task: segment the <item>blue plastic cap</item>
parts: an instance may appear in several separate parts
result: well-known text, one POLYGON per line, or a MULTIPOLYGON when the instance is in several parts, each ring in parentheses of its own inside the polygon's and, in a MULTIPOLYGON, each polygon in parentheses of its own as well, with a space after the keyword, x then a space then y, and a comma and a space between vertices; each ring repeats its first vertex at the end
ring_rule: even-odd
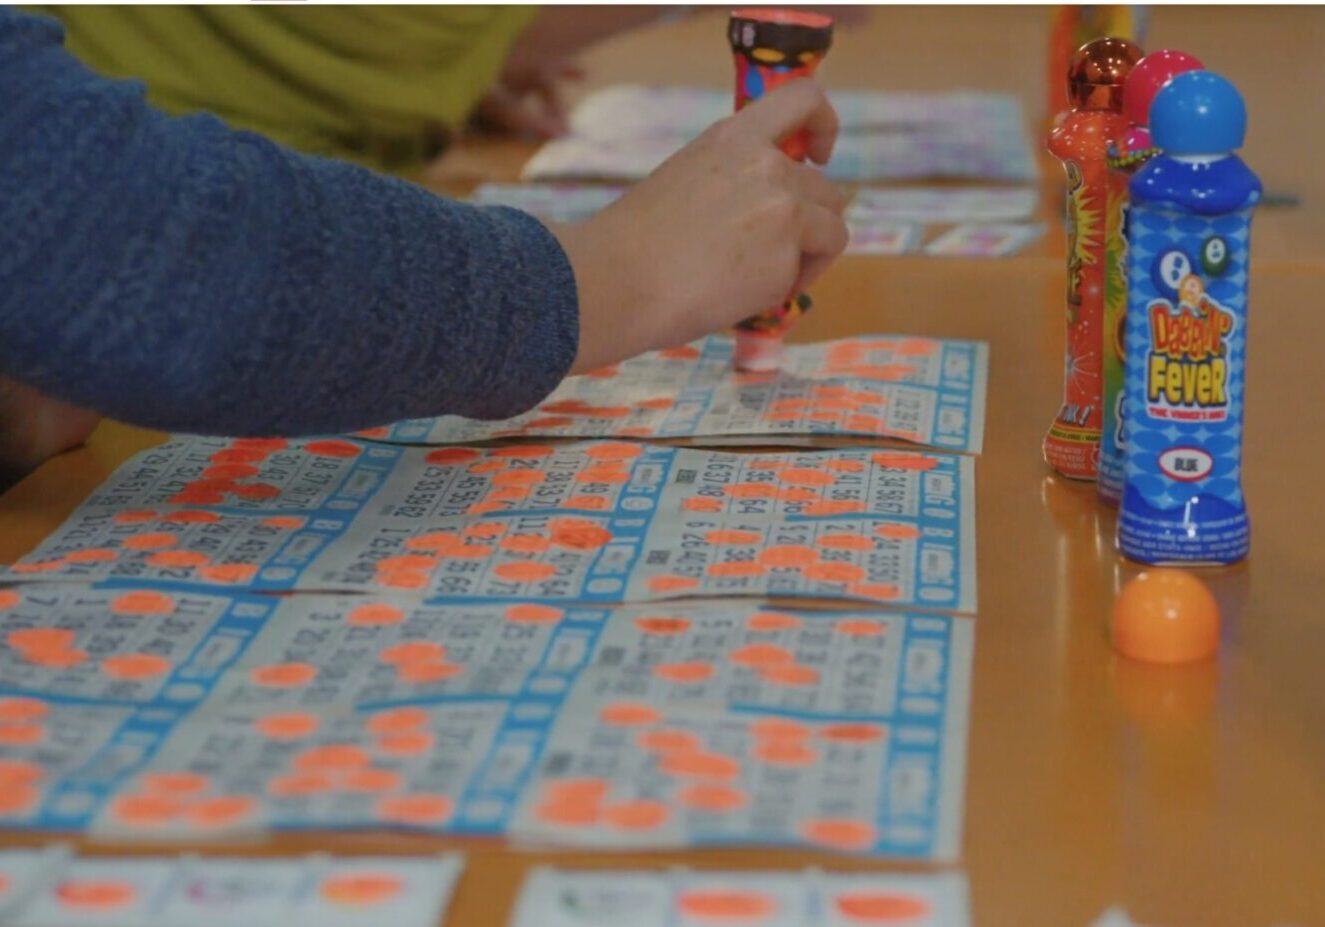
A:
POLYGON ((1209 155, 1226 153, 1241 147, 1245 139, 1247 117, 1245 104, 1239 91, 1229 80, 1213 72, 1198 70, 1177 75, 1155 95, 1149 112, 1150 128, 1154 145, 1169 155, 1209 155))

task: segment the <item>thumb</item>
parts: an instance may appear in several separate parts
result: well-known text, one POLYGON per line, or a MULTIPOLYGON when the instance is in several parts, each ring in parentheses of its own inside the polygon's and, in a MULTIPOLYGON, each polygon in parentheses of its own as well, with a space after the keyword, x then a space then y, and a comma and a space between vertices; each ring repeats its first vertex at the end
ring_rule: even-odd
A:
POLYGON ((764 140, 775 144, 800 129, 805 132, 807 155, 821 165, 829 160, 838 131, 838 117, 821 86, 809 79, 799 79, 789 82, 744 108, 732 117, 734 122, 764 140))

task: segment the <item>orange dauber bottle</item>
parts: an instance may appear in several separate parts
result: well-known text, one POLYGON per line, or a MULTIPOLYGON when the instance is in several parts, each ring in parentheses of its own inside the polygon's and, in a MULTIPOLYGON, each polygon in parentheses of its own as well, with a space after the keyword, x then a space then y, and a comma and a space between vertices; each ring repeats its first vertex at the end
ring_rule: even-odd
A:
MULTIPOLYGON (((735 109, 739 109, 790 80, 812 76, 831 45, 833 20, 829 17, 815 13, 778 9, 748 9, 731 12, 728 34, 736 68, 735 109)), ((780 367, 784 335, 810 307, 809 297, 804 294, 795 294, 783 304, 742 321, 736 326, 734 363, 738 370, 757 372, 773 371, 780 367)), ((796 133, 781 143, 783 152, 798 162, 806 157, 804 133, 796 133)))
POLYGON ((1140 48, 1125 39, 1105 38, 1086 43, 1074 56, 1066 76, 1072 109, 1049 136, 1048 150, 1063 163, 1067 179, 1067 257, 1065 378, 1063 403, 1043 443, 1044 460, 1060 474, 1073 479, 1093 480, 1097 473, 1102 422, 1102 367, 1104 292, 1106 257, 1105 215, 1108 192, 1108 155, 1110 142, 1128 127, 1121 108, 1124 79, 1141 56, 1140 48))

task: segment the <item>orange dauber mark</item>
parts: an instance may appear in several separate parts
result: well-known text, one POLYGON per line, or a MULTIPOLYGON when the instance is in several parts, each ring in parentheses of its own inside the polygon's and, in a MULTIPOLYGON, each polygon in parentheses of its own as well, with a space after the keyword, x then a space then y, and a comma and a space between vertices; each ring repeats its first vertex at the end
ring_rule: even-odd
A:
POLYGON ((681 508, 686 511, 712 513, 722 511, 725 506, 722 500, 714 497, 695 496, 686 498, 681 501, 681 508))
POLYGON ((525 499, 530 495, 530 487, 526 486, 504 486, 506 487, 496 488, 489 492, 486 498, 490 501, 505 502, 513 502, 525 499))
POLYGON ((406 614, 403 609, 386 603, 374 602, 356 606, 350 610, 346 617, 347 623, 353 626, 368 627, 394 625, 405 621, 406 614))
POLYGON ((605 495, 577 494, 566 498, 565 509, 579 509, 591 511, 604 511, 610 507, 610 501, 605 495))
POLYGON ((654 830, 664 825, 670 817, 670 811, 664 803, 654 800, 639 799, 606 806, 602 811, 603 822, 609 826, 622 830, 637 831, 654 830))
POLYGON ((873 847, 877 841, 877 833, 874 826, 866 822, 842 818, 826 818, 806 821, 801 824, 799 831, 802 837, 811 843, 840 850, 859 851, 873 847))
POLYGON ((152 510, 126 510, 117 513, 112 517, 112 521, 117 524, 134 524, 151 522, 158 518, 158 513, 152 510))
POLYGON ((253 483, 249 484, 238 484, 230 491, 241 498, 259 501, 273 499, 280 495, 281 491, 279 487, 268 483, 253 483))
POLYGON ((228 449, 221 450, 210 455, 209 461, 214 464, 228 464, 237 463, 250 464, 263 461, 268 456, 268 452, 264 449, 248 447, 233 447, 228 449))
POLYGON ((677 800, 682 806, 693 810, 716 813, 723 813, 739 810, 749 804, 749 795, 744 789, 713 783, 696 783, 681 790, 677 795, 677 800))
POLYGON ((810 400, 803 398, 788 398, 772 402, 769 406, 769 411, 780 413, 798 413, 807 410, 811 405, 810 400))
POLYGON ((815 542, 816 546, 831 550, 848 551, 869 551, 874 549, 874 543, 868 538, 860 535, 840 533, 822 535, 815 542))
POLYGON ((704 681, 712 677, 714 670, 712 665, 703 661, 690 661, 686 662, 657 664, 652 668, 652 673, 656 678, 675 683, 691 683, 704 681))
POLYGON ((495 549, 492 545, 465 544, 457 547, 449 548, 440 555, 449 559, 485 559, 491 556, 495 549))
POLYGON ((284 530, 297 530, 303 527, 305 523, 305 519, 294 516, 272 516, 262 520, 261 524, 267 527, 284 530))
POLYGON ((371 439, 383 439, 389 436, 389 428, 385 426, 377 426, 371 428, 363 429, 353 433, 356 436, 371 439))
POLYGON ((555 451, 554 447, 547 445, 528 444, 526 445, 515 445, 497 448, 490 450, 489 455, 495 458, 502 458, 526 460, 534 460, 552 455, 555 451))
POLYGON ((424 732, 408 732, 383 735, 378 738, 374 745, 377 752, 387 756, 400 757, 421 756, 433 751, 435 741, 432 735, 424 732))
POLYGON ((358 445, 346 441, 334 440, 311 441, 304 446, 305 452, 319 456, 346 459, 359 456, 362 452, 362 448, 358 445))
POLYGON ((538 429, 547 429, 563 427, 574 423, 574 418, 562 415, 563 416, 544 416, 532 419, 526 423, 526 427, 531 430, 538 429))
POLYGON ((626 727, 644 726, 658 723, 663 719, 660 712, 651 706, 640 703, 628 702, 617 702, 605 706, 600 712, 600 720, 604 723, 611 726, 626 727))
POLYGON ((51 669, 66 669, 79 665, 87 660, 88 656, 85 651, 71 648, 34 648, 20 651, 21 655, 31 664, 51 669))
POLYGON ((932 908, 924 899, 909 895, 878 892, 859 891, 843 893, 834 899, 834 906, 844 918, 854 923, 877 925, 916 922, 929 916, 932 908))
POLYGON ((584 450, 585 456, 593 460, 606 461, 623 461, 636 459, 643 454, 643 449, 638 445, 625 442, 606 441, 592 444, 584 450))
POLYGON ((198 577, 209 581, 226 584, 240 584, 252 581, 258 571, 258 566, 254 564, 233 563, 211 565, 198 568, 198 577))
POLYGON ((273 688, 294 688, 303 686, 313 681, 317 674, 317 667, 301 662, 289 662, 256 667, 249 671, 250 681, 257 685, 273 688))
POLYGON ((748 729, 752 737, 759 741, 766 742, 799 742, 807 740, 812 736, 812 730, 808 725, 792 720, 775 717, 764 717, 751 722, 748 729))
POLYGON ((424 572, 413 570, 392 570, 378 573, 375 578, 375 582, 379 585, 396 589, 423 589, 429 584, 429 575, 424 572))
POLYGON ((480 458, 483 454, 477 449, 462 447, 444 448, 429 452, 425 457, 425 461, 430 464, 441 465, 452 465, 472 462, 480 458))
POLYGON ((842 583, 857 583, 869 576, 866 569, 856 564, 836 561, 828 561, 809 565, 803 568, 802 574, 806 579, 819 582, 842 583))
POLYGON ((762 541, 763 537, 761 532, 756 531, 729 529, 714 529, 706 532, 705 539, 712 544, 739 544, 743 545, 756 544, 762 541))
POLYGON ((629 427, 620 427, 615 430, 614 434, 620 437, 646 438, 654 435, 654 429, 643 426, 631 426, 629 427))
POLYGON ((205 829, 217 829, 238 823, 249 817, 257 810, 258 802, 250 796, 231 795, 206 798, 188 807, 185 812, 186 819, 195 827, 205 829))
POLYGON ((690 889, 680 893, 677 898, 677 906, 687 919, 707 924, 754 924, 770 918, 777 910, 776 900, 766 892, 713 889, 690 889))
POLYGON ((855 583, 847 587, 846 592, 851 595, 870 600, 885 601, 892 601, 902 597, 902 591, 898 585, 886 583, 855 583))
POLYGON ((124 824, 139 827, 157 826, 170 822, 178 817, 183 808, 183 803, 177 798, 166 795, 130 795, 117 796, 112 802, 110 807, 111 815, 124 824))
POLYGON ((293 769, 300 771, 317 770, 345 770, 358 769, 371 765, 371 759, 366 751, 354 744, 326 744, 308 748, 293 757, 291 764, 293 769))
POLYGON ((886 728, 880 724, 844 722, 827 725, 819 730, 819 736, 824 739, 832 741, 848 743, 867 743, 881 741, 886 737, 886 728))
POLYGON ((711 577, 720 578, 740 577, 745 578, 763 576, 768 572, 768 568, 758 563, 751 561, 734 561, 710 564, 706 569, 706 574, 711 577))
POLYGON ((139 653, 132 653, 109 657, 103 660, 100 666, 101 672, 110 678, 124 681, 150 679, 167 673, 173 668, 170 661, 158 655, 139 653))
POLYGON ((599 484, 624 484, 630 481, 630 471, 620 464, 614 463, 606 463, 586 467, 574 475, 574 481, 578 483, 599 484))
POLYGON ((595 550, 607 545, 613 538, 612 532, 594 522, 583 519, 567 518, 553 518, 548 523, 551 540, 554 544, 578 550, 595 550))
POLYGON ((818 551, 811 547, 803 545, 774 545, 766 548, 759 553, 758 558, 759 562, 767 566, 777 568, 802 568, 819 561, 820 555, 818 551))
POLYGON ((789 767, 810 767, 820 758, 816 751, 802 742, 783 740, 770 740, 756 745, 753 751, 754 758, 767 765, 789 767))
POLYGON ((734 779, 740 776, 741 768, 739 762, 720 753, 705 751, 675 752, 663 754, 659 761, 659 767, 664 773, 683 778, 708 779, 734 779))
POLYGON ((167 532, 151 532, 129 537, 121 543, 124 548, 132 550, 153 550, 171 547, 178 543, 177 535, 167 532))
POLYGON ((834 631, 851 636, 861 637, 876 636, 884 634, 887 626, 882 622, 869 619, 843 619, 834 623, 834 631))
POLYGON ((820 678, 818 671, 812 667, 795 664, 782 664, 780 665, 762 665, 756 668, 759 675, 763 681, 773 684, 789 686, 807 686, 816 685, 820 678))
POLYGON ((724 487, 725 496, 735 499, 771 499, 776 497, 778 493, 777 489, 772 483, 748 482, 734 484, 724 487))
POLYGON ((555 567, 550 564, 526 561, 517 561, 498 565, 493 570, 494 576, 510 582, 521 583, 536 582, 548 579, 556 575, 557 571, 555 567))
POLYGON ((939 343, 932 339, 918 338, 909 338, 896 345, 895 352, 897 356, 922 356, 931 355, 939 349, 939 343))
POLYGON ((234 439, 231 443, 233 448, 243 448, 259 450, 268 453, 287 448, 289 443, 286 439, 277 437, 249 437, 234 439))
POLYGON ((701 752, 704 746, 699 737, 690 732, 672 728, 659 728, 641 731, 636 738, 637 745, 645 751, 659 753, 686 752, 701 752))
POLYGON ((794 662, 795 658, 793 652, 786 648, 775 644, 767 643, 755 643, 740 647, 730 652, 728 656, 729 661, 738 665, 755 667, 768 665, 794 662))
POLYGON ((675 400, 667 397, 658 397, 640 401, 636 404, 637 408, 645 410, 658 411, 669 409, 675 405, 675 400))
POLYGON ((211 786, 210 776, 186 771, 144 773, 139 779, 140 786, 147 793, 157 795, 184 796, 199 794, 208 790, 211 786))
POLYGON ((61 905, 81 910, 91 910, 108 911, 124 907, 134 902, 137 896, 134 884, 124 880, 67 879, 56 885, 55 894, 61 905))
POLYGON ((867 505, 861 500, 816 500, 808 503, 802 513, 806 515, 825 516, 831 516, 864 513, 867 509, 867 505))
POLYGON ((37 721, 47 716, 49 712, 49 706, 40 700, 24 697, 7 697, 0 699, 0 724, 8 723, 37 721))
POLYGON ((296 740, 311 736, 321 727, 321 719, 315 714, 299 712, 270 714, 254 720, 254 726, 266 738, 278 741, 296 740))
POLYGON ((875 534, 891 540, 915 540, 921 536, 921 531, 917 526, 897 523, 888 523, 878 526, 875 530, 875 534))
POLYGON ((64 560, 56 560, 54 561, 49 561, 30 563, 21 562, 13 564, 9 569, 15 573, 26 574, 48 572, 58 570, 63 566, 64 560))
POLYGON ((798 503, 814 503, 821 498, 815 490, 803 487, 784 487, 778 490, 777 495, 778 501, 798 503))
POLYGON ((395 734, 415 731, 427 725, 429 721, 428 711, 418 707, 401 707, 376 713, 365 723, 365 730, 375 734, 395 734))
POLYGON ((349 791, 365 793, 379 793, 395 791, 401 787, 404 781, 401 774, 393 770, 378 768, 366 768, 349 772, 343 777, 342 782, 344 788, 349 791))
POLYGON ((532 469, 512 469, 494 474, 490 479, 491 485, 499 487, 527 487, 537 485, 546 481, 546 474, 541 471, 532 469))
POLYGON ((461 546, 466 542, 458 532, 448 531, 433 531, 416 536, 405 541, 404 545, 406 549, 428 551, 442 553, 455 547, 461 546))
POLYGON ((454 814, 454 801, 445 795, 418 793, 385 797, 379 800, 375 809, 378 818, 384 822, 422 826, 428 825, 438 826, 447 822, 454 814))
POLYGON ((636 618, 634 624, 641 633, 660 635, 676 635, 685 633, 690 629, 691 623, 690 619, 679 617, 661 617, 649 616, 636 618))
POLYGON ((507 460, 496 458, 491 458, 474 463, 467 467, 467 471, 475 475, 484 475, 501 472, 507 468, 508 464, 507 460))
POLYGON ((384 904, 398 896, 404 888, 404 882, 398 878, 387 874, 364 873, 335 876, 325 879, 319 887, 319 891, 323 898, 334 904, 352 907, 369 907, 384 904))
POLYGON ((419 570, 424 571, 433 569, 438 566, 440 561, 435 557, 418 554, 404 554, 385 558, 377 562, 376 569, 383 572, 388 572, 398 570, 419 570))
POLYGON ((44 773, 41 767, 35 763, 29 761, 14 759, 0 759, 0 793, 11 787, 30 786, 40 782, 44 777, 44 773))
POLYGON ((424 640, 411 640, 396 644, 383 650, 379 654, 379 659, 383 662, 398 665, 404 665, 412 663, 444 660, 447 652, 445 646, 434 641, 424 640))
POLYGON ((841 416, 841 412, 823 409, 812 412, 807 416, 809 420, 820 422, 836 422, 841 416))
POLYGON ((72 646, 77 635, 72 629, 60 628, 27 628, 10 631, 6 636, 6 641, 10 647, 22 651, 37 651, 64 650, 72 646))
POLYGON ((864 379, 892 382, 904 380, 916 375, 919 371, 914 366, 905 364, 860 364, 848 368, 845 372, 852 376, 864 379))
POLYGON ((135 591, 121 594, 111 601, 110 606, 111 614, 130 614, 159 615, 172 614, 176 608, 176 601, 169 596, 159 592, 149 591, 135 591))
POLYGON ((422 685, 444 681, 456 677, 464 672, 464 665, 439 661, 420 661, 408 663, 398 666, 396 671, 397 679, 403 682, 422 685))
POLYGON ((779 480, 794 485, 809 487, 823 487, 833 485, 836 481, 833 474, 809 467, 793 467, 784 469, 779 474, 779 480))
POLYGON ((9 784, 0 790, 0 818, 28 813, 37 803, 42 794, 35 785, 28 783, 9 784))
POLYGON ((167 550, 154 553, 145 558, 148 565, 167 568, 193 568, 205 565, 210 562, 208 556, 199 552, 167 550))
POLYGON ((83 550, 75 551, 65 556, 65 560, 70 563, 110 562, 118 558, 115 550, 108 548, 89 548, 83 550))
POLYGON ((565 614, 562 609, 551 606, 529 603, 523 603, 510 606, 505 610, 504 616, 506 620, 516 623, 531 624, 554 624, 564 620, 565 614))
POLYGON ((314 771, 287 774, 274 777, 267 782, 266 789, 269 795, 278 798, 293 798, 306 797, 331 792, 335 787, 335 779, 327 773, 314 771))
POLYGON ((853 458, 830 459, 823 463, 823 467, 828 470, 836 472, 855 473, 859 473, 864 472, 867 468, 867 464, 862 460, 853 458))
POLYGON ((901 452, 879 452, 872 455, 872 460, 877 466, 890 469, 917 471, 929 471, 939 466, 940 461, 936 458, 926 455, 901 452))
POLYGON ((791 615, 772 612, 758 612, 748 618, 746 624, 747 629, 751 631, 772 632, 795 629, 801 626, 801 619, 791 615))
POLYGON ((676 592, 693 590, 701 586, 701 581, 696 578, 671 575, 650 578, 646 584, 651 592, 660 593, 676 592))

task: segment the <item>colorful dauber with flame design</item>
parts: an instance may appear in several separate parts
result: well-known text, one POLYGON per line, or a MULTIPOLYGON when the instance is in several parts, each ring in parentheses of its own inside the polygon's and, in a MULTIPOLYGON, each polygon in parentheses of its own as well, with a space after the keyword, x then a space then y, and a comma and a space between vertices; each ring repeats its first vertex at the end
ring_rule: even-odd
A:
POLYGON ((1042 446, 1046 462, 1062 475, 1073 479, 1094 480, 1097 473, 1102 422, 1102 355, 1106 245, 1105 222, 1108 191, 1107 155, 1110 142, 1128 126, 1121 109, 1124 79, 1141 56, 1140 49, 1125 39, 1105 38, 1086 43, 1076 54, 1066 76, 1073 109, 1050 135, 1048 150, 1062 162, 1067 176, 1067 219, 1068 223, 1065 378, 1063 402, 1042 446))
MULTIPOLYGON (((832 18, 818 14, 778 9, 734 10, 729 21, 729 37, 736 68, 735 109, 739 109, 786 82, 812 75, 830 47, 832 38, 832 18)), ((810 307, 810 298, 804 294, 795 294, 782 305, 746 319, 736 325, 734 362, 738 370, 757 372, 776 370, 780 366, 784 335, 810 307)), ((796 133, 781 143, 784 153, 798 161, 806 157, 806 143, 803 133, 796 133)))

